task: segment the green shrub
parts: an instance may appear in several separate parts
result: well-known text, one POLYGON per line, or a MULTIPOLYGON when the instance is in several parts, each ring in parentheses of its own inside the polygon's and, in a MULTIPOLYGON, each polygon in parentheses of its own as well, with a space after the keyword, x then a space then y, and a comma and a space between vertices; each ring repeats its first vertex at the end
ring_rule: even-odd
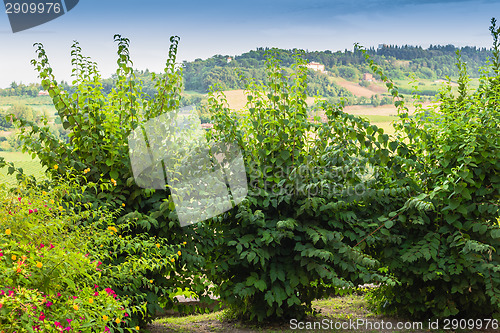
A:
MULTIPOLYGON (((86 174, 79 184, 85 189, 78 200, 90 204, 88 209, 95 210, 103 206, 117 212, 113 222, 126 239, 96 244, 103 247, 101 253, 93 253, 97 256, 112 252, 112 256, 102 256, 102 261, 110 265, 110 283, 119 295, 129 295, 134 299, 133 306, 140 306, 146 311, 133 313, 133 320, 143 325, 161 310, 159 305, 170 308, 176 305, 171 295, 181 289, 208 300, 205 292, 209 284, 201 273, 204 263, 194 240, 198 238, 194 227, 181 228, 177 217, 169 190, 153 190, 140 188, 134 181, 129 154, 128 135, 141 124, 149 120, 179 107, 182 84, 181 70, 177 68, 175 61, 179 37, 172 37, 170 50, 164 72, 152 75, 153 85, 158 94, 153 97, 142 94, 142 82, 136 78, 129 55, 129 40, 116 34, 115 40, 118 44, 118 66, 114 87, 109 94, 103 94, 101 78, 96 64, 82 54, 81 48, 76 41, 72 47, 73 81, 74 91, 71 95, 60 87, 52 73, 48 58, 42 45, 37 43, 37 57, 32 62, 39 74, 43 88, 49 92, 64 129, 68 131, 67 142, 54 135, 46 121, 41 125, 22 119, 17 119, 16 124, 21 130, 20 138, 23 150, 38 156, 42 165, 53 178, 63 174, 86 174), (181 257, 171 262, 172 254, 177 253, 177 247, 184 243, 181 257), (144 233, 157 237, 159 241, 150 241, 139 235, 144 233), (125 274, 122 269, 129 269, 131 265, 136 268, 135 274, 125 274), (150 246, 157 243, 161 245, 160 253, 150 246), (88 187, 91 183, 100 185, 95 188, 88 187), (173 244, 176 248, 174 252, 167 244, 173 244)), ((107 225, 101 225, 102 229, 106 230, 107 225)))
POLYGON ((345 113, 340 108, 324 103, 321 107, 328 119, 327 123, 308 122, 306 98, 306 72, 299 59, 291 76, 286 76, 273 56, 269 55, 267 62, 267 81, 260 85, 250 81, 247 86, 248 116, 241 117, 227 109, 223 94, 214 94, 209 99, 214 115, 213 140, 238 144, 243 153, 248 175, 249 189, 247 198, 235 209, 207 223, 216 231, 215 243, 204 254, 211 267, 210 277, 218 287, 221 298, 235 316, 244 319, 263 320, 277 318, 300 318, 312 311, 311 300, 337 292, 346 292, 349 288, 365 282, 382 281, 390 285, 396 282, 378 271, 379 264, 354 246, 375 226, 379 225, 379 218, 403 201, 397 197, 409 194, 410 187, 385 176, 394 169, 388 166, 388 137, 383 131, 361 119, 345 113))
MULTIPOLYGON (((408 148, 417 158, 412 168, 407 167, 408 175, 418 186, 418 191, 398 210, 393 213, 394 218, 390 223, 390 237, 371 244, 366 251, 382 262, 401 283, 393 286, 384 286, 374 293, 372 300, 382 312, 423 318, 438 317, 482 318, 500 315, 500 257, 498 253, 500 246, 499 212, 500 196, 500 114, 498 106, 500 102, 500 50, 498 38, 500 33, 493 18, 491 29, 494 40, 492 61, 489 73, 483 73, 479 88, 473 92, 468 91, 468 77, 465 67, 458 54, 458 67, 460 74, 458 96, 453 96, 450 86, 440 94, 439 108, 418 108, 413 119, 408 116, 408 110, 398 101, 400 120, 397 126, 399 139, 409 142, 408 148)), ((392 94, 400 98, 397 90, 374 63, 370 60, 373 70, 385 80, 392 94)))
POLYGON ((62 328, 70 328, 76 331, 89 332, 96 329, 103 331, 109 326, 122 332, 124 326, 111 322, 118 318, 126 324, 130 312, 126 298, 117 298, 113 290, 103 283, 100 287, 91 283, 99 280, 96 268, 98 264, 86 250, 89 233, 78 226, 86 216, 77 214, 72 209, 63 209, 59 199, 68 188, 64 186, 54 188, 49 192, 23 191, 16 195, 2 191, 0 202, 0 327, 8 332, 60 332, 62 328))

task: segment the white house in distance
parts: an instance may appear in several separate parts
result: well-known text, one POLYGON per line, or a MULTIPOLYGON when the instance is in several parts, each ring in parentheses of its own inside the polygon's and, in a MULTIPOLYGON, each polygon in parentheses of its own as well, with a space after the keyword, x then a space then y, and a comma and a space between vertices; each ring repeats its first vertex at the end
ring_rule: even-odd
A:
POLYGON ((49 96, 49 92, 45 90, 41 90, 40 92, 39 90, 38 96, 49 96))
POLYGON ((315 71, 320 71, 318 72, 326 73, 324 65, 317 62, 311 62, 307 64, 306 63, 306 67, 315 71))

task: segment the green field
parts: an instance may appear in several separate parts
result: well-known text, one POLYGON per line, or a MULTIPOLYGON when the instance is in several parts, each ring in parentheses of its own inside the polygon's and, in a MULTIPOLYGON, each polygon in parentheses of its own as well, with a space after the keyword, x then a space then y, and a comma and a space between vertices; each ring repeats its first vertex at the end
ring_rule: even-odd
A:
MULTIPOLYGON (((7 162, 12 162, 16 168, 22 168, 25 174, 34 176, 38 179, 43 179, 46 177, 44 171, 40 162, 37 158, 33 159, 29 154, 20 152, 0 152, 0 157, 4 157, 7 162)), ((5 184, 9 186, 15 185, 16 181, 15 174, 11 175, 7 174, 9 168, 5 167, 0 169, 0 184, 5 184)))
POLYGON ((36 111, 40 113, 46 112, 48 114, 49 118, 53 118, 56 112, 55 108, 50 97, 48 96, 33 97, 23 96, 0 96, 0 110, 8 111, 8 110, 14 103, 18 103, 26 105, 30 107, 36 111))

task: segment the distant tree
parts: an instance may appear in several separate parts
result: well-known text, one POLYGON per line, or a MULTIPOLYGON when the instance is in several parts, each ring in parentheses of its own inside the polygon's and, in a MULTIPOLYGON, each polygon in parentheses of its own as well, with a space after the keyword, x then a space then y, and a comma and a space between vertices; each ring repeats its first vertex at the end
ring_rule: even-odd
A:
POLYGON ((38 116, 37 112, 32 108, 24 104, 18 103, 14 103, 10 108, 8 111, 8 115, 9 114, 15 115, 13 116, 20 119, 25 119, 29 121, 36 121, 38 116))

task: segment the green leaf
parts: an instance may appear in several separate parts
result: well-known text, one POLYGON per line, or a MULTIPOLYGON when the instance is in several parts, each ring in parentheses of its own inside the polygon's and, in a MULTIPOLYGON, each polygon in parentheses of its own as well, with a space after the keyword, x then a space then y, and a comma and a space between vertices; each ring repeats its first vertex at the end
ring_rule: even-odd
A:
POLYGON ((116 180, 117 178, 118 180, 119 176, 118 171, 114 170, 113 169, 110 173, 110 177, 116 180))
POLYGON ((261 279, 256 282, 254 286, 258 289, 263 292, 267 287, 267 286, 264 280, 261 279))

